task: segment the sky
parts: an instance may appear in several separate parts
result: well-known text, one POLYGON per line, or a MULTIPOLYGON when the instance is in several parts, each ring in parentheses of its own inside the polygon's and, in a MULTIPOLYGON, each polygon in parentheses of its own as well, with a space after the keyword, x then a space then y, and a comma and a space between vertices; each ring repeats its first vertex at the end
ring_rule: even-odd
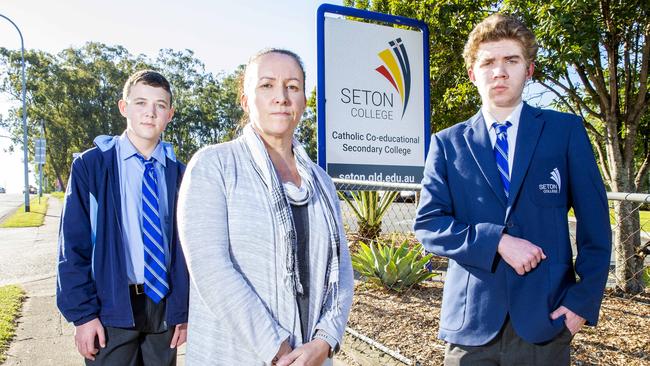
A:
MULTIPOLYGON (((68 47, 79 47, 90 41, 100 42, 110 45, 122 45, 132 54, 141 54, 154 57, 161 48, 190 49, 206 65, 206 70, 215 73, 232 71, 260 49, 268 47, 280 47, 292 50, 303 58, 307 74, 307 86, 309 91, 316 84, 316 13, 319 5, 326 2, 341 5, 343 0, 324 1, 308 0, 222 0, 210 1, 188 0, 182 1, 160 0, 113 0, 109 1, 77 0, 54 1, 50 0, 2 0, 0 4, 0 14, 9 18, 21 29, 26 49, 40 49, 54 54, 68 47)), ((5 151, 10 141, 6 137, 7 131, 0 129, 0 185, 15 193, 22 192, 23 180, 22 149, 10 154, 5 151)), ((20 39, 16 30, 8 21, 0 18, 0 47, 20 50, 20 39)), ((0 95, 0 114, 5 115, 12 102, 4 95, 0 95)), ((33 173, 29 177, 33 185, 33 173)))

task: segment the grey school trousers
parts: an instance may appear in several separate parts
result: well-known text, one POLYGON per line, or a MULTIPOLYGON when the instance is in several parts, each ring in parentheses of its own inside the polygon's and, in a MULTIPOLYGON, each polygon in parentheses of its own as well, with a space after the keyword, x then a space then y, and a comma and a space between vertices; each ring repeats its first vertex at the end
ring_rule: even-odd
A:
POLYGON ((570 343, 573 337, 566 327, 560 334, 550 341, 542 344, 533 344, 524 340, 516 334, 508 318, 502 329, 496 337, 486 344, 481 346, 466 346, 447 343, 444 362, 444 366, 517 366, 521 365, 532 366, 570 366, 570 343))

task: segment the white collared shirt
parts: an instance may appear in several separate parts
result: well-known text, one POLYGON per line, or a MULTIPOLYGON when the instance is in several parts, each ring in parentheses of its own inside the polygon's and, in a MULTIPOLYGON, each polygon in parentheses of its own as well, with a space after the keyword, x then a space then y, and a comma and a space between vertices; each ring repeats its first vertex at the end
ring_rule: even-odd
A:
POLYGON ((523 102, 520 102, 504 121, 499 121, 494 117, 483 107, 481 111, 482 111, 483 118, 487 128, 492 148, 494 148, 496 141, 496 132, 492 126, 494 122, 501 123, 505 123, 503 122, 508 121, 513 125, 507 129, 508 153, 508 165, 510 176, 512 178, 512 172, 515 152, 516 144, 516 140, 521 113, 523 106, 523 102))

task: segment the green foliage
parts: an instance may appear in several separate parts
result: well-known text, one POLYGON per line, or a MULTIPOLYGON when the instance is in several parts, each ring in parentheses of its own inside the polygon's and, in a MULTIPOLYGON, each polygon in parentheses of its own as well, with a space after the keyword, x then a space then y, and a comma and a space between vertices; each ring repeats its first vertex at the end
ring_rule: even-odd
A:
POLYGON ((647 42, 650 35, 650 2, 640 0, 604 2, 597 0, 572 1, 566 0, 552 0, 541 2, 522 0, 508 0, 503 3, 504 10, 514 13, 521 17, 534 32, 541 49, 536 61, 535 80, 556 95, 556 107, 584 117, 586 126, 591 136, 605 180, 611 190, 621 192, 640 192, 647 183, 647 162, 650 157, 650 112, 647 107, 650 100, 648 70, 650 55, 647 42))
POLYGON ((372 241, 376 239, 381 232, 381 225, 383 217, 399 193, 399 191, 385 191, 381 194, 377 191, 350 191, 351 199, 342 192, 338 191, 338 196, 347 203, 357 218, 358 230, 358 235, 362 238, 372 241))
MULTIPOLYGON (((41 120, 45 121, 45 136, 48 142, 47 160, 44 173, 51 185, 46 190, 54 188, 55 182, 64 189, 70 170, 73 152, 82 152, 93 146, 92 140, 99 134, 115 135, 123 133, 126 124, 117 107, 124 83, 130 74, 139 69, 148 68, 157 70, 167 77, 172 85, 175 114, 164 135, 164 139, 173 143, 179 160, 187 162, 193 153, 204 145, 231 140, 236 134, 236 127, 242 115, 237 88, 237 79, 242 70, 241 66, 231 74, 217 75, 205 71, 204 65, 190 50, 178 51, 162 49, 156 59, 132 55, 123 47, 90 42, 80 48, 68 48, 55 55, 35 50, 26 51, 26 60, 29 150, 33 157, 33 138, 40 136, 39 126, 41 120)), ((16 101, 21 100, 20 52, 0 47, 0 91, 8 94, 16 101)), ((2 120, 0 125, 9 129, 15 143, 20 143, 22 136, 22 106, 17 104, 2 120)))
POLYGON ((422 246, 418 242, 413 248, 409 248, 409 243, 406 239, 398 247, 394 241, 371 243, 369 247, 365 242, 360 242, 359 250, 352 254, 352 264, 354 269, 366 278, 368 282, 387 289, 399 292, 403 292, 420 283, 437 275, 426 270, 426 265, 434 254, 423 255, 422 246))
POLYGON ((307 106, 304 114, 302 120, 297 127, 295 133, 296 137, 303 145, 306 151, 312 160, 312 161, 317 162, 317 130, 316 111, 317 105, 316 90, 314 87, 307 101, 307 106))
POLYGON ((169 80, 174 90, 174 99, 175 115, 165 132, 165 139, 175 146, 177 154, 181 161, 188 162, 194 152, 205 145, 228 141, 236 137, 237 128, 244 112, 239 105, 239 97, 237 89, 238 78, 243 71, 243 67, 239 67, 231 74, 216 76, 206 71, 202 62, 195 58, 192 50, 177 51, 166 49, 160 51, 157 61, 158 68, 169 80))
POLYGON ((20 314, 21 309, 24 296, 24 292, 20 287, 13 285, 0 287, 0 364, 4 362, 6 359, 5 353, 9 347, 10 342, 14 336, 16 327, 16 320, 20 314))
MULTIPOLYGON (((648 67, 650 63, 650 3, 646 0, 612 1, 588 0, 549 0, 541 2, 526 0, 508 0, 503 2, 502 8, 521 17, 533 31, 541 48, 536 63, 535 80, 554 94, 557 108, 582 116, 592 141, 604 180, 610 190, 618 192, 642 192, 647 185, 650 165, 650 101, 648 67)), ((626 292, 635 293, 643 291, 643 285, 637 275, 643 269, 644 255, 636 256, 632 253, 643 253, 639 230, 639 215, 629 215, 630 207, 616 211, 615 217, 618 227, 615 236, 614 250, 621 255, 617 256, 617 286, 626 292)))
MULTIPOLYGON (((120 133, 124 127, 124 120, 115 106, 121 94, 121 86, 131 70, 135 68, 136 60, 128 59, 126 50, 121 47, 110 47, 96 43, 89 43, 80 49, 67 49, 54 56, 43 51, 27 50, 25 54, 26 61, 28 125, 30 156, 33 156, 33 138, 40 136, 39 128, 42 120, 45 121, 45 136, 48 140, 47 164, 45 166, 44 174, 52 184, 57 181, 62 184, 69 170, 73 152, 80 152, 88 148, 94 137, 99 134, 120 133)), ((21 87, 20 68, 20 52, 0 48, 0 86, 0 90, 20 100, 21 87)), ((9 111, 8 118, 4 121, 17 142, 22 138, 22 105, 9 111)))
MULTIPOLYGON (((161 49, 155 59, 132 55, 123 47, 90 42, 80 48, 68 48, 55 55, 31 49, 26 52, 28 127, 30 156, 33 156, 33 139, 40 136, 39 126, 42 119, 45 123, 45 136, 48 148, 44 175, 50 184, 45 190, 54 190, 56 184, 62 189, 66 186, 74 153, 84 151, 92 147, 94 138, 102 134, 114 135, 123 133, 127 122, 116 107, 122 96, 123 84, 134 71, 147 68, 161 72, 171 82, 175 113, 162 138, 172 143, 179 160, 187 162, 195 151, 206 145, 228 141, 236 137, 243 114, 239 101, 238 83, 243 71, 243 65, 230 73, 213 74, 206 71, 203 63, 189 50, 161 49)), ((21 98, 20 53, 0 47, 0 92, 6 93, 18 102, 21 98)), ((316 159, 316 96, 312 91, 304 117, 296 132, 311 158, 316 159)), ((22 141, 22 108, 19 103, 0 119, 0 125, 10 131, 16 144, 22 141)))

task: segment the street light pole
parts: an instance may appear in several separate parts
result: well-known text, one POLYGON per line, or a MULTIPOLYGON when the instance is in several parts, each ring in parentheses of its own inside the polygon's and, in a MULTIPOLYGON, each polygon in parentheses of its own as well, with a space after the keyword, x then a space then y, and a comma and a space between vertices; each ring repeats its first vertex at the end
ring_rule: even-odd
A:
POLYGON ((28 153, 27 144, 28 140, 27 127, 26 95, 25 61, 24 54, 24 43, 22 33, 16 24, 10 19, 0 13, 0 16, 10 22, 17 30, 20 37, 21 45, 22 76, 22 101, 23 105, 22 109, 23 113, 23 133, 24 179, 24 200, 25 212, 30 212, 29 191, 28 162, 28 153))

